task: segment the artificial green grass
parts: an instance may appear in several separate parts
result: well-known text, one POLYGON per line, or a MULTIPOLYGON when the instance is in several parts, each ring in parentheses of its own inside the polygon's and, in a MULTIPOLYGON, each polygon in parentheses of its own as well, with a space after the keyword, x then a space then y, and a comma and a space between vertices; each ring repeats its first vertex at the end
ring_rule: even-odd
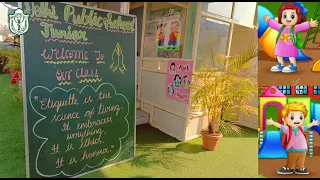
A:
MULTIPOLYGON (((202 140, 199 138, 186 142, 180 142, 175 139, 148 125, 139 125, 137 128, 137 134, 136 138, 137 142, 136 155, 135 159, 127 162, 106 168, 81 176, 85 178, 122 177, 138 178, 149 177, 155 178, 158 177, 258 177, 258 163, 257 152, 258 148, 257 139, 257 131, 245 127, 242 137, 235 135, 225 135, 220 142, 217 150, 213 152, 202 149, 202 140)), ((13 94, 9 89, 8 93, 0 94, 0 163, 0 177, 25 177, 24 141, 23 124, 22 102, 13 102, 13 94)), ((10 75, 0 75, 0 92, 7 88, 10 82, 10 75)))
POLYGON ((165 177, 192 177, 196 178, 205 177, 224 177, 228 178, 237 177, 258 177, 258 164, 257 151, 258 147, 256 142, 257 138, 257 131, 246 128, 242 138, 240 138, 234 135, 228 136, 226 134, 220 142, 217 150, 213 152, 204 150, 202 147, 202 140, 199 138, 186 142, 182 143, 167 135, 161 132, 156 130, 148 125, 141 125, 137 127, 137 146, 136 153, 137 157, 133 160, 128 162, 103 169, 97 172, 82 176, 85 178, 101 178, 106 177, 110 178, 123 177, 129 177, 133 178, 142 177, 150 178, 165 177))
POLYGON ((24 135, 23 106, 22 102, 14 102, 12 97, 16 94, 12 90, 7 87, 10 85, 11 77, 9 74, 0 74, 0 163, 0 177, 25 177, 25 166, 24 135))

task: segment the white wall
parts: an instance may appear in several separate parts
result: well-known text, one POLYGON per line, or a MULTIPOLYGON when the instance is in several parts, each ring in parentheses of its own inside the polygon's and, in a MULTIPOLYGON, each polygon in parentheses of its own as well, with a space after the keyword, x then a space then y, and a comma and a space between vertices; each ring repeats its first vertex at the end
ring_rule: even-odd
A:
POLYGON ((0 4, 0 24, 3 25, 8 24, 8 8, 4 5, 1 3, 0 4))

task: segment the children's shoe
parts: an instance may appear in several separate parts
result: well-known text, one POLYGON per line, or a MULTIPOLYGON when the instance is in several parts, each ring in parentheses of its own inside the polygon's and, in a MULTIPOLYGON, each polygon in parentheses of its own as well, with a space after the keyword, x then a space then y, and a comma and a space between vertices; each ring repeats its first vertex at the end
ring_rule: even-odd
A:
POLYGON ((271 70, 271 72, 281 72, 285 66, 280 63, 276 64, 278 65, 272 67, 271 70))
POLYGON ((282 71, 283 73, 287 73, 296 72, 297 70, 297 66, 294 66, 291 62, 290 65, 283 68, 282 71))
POLYGON ((309 172, 307 168, 300 168, 302 169, 297 169, 295 170, 295 174, 309 174, 309 172))
POLYGON ((283 167, 276 172, 279 174, 293 174, 294 170, 293 169, 285 168, 287 167, 283 167))

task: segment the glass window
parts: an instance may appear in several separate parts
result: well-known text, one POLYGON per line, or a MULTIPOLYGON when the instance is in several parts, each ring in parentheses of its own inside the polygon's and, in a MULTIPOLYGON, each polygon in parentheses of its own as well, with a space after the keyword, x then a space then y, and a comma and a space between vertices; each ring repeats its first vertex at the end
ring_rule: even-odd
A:
POLYGON ((130 14, 136 15, 137 17, 137 56, 140 56, 141 42, 142 35, 142 31, 143 15, 144 7, 142 7, 144 6, 133 9, 130 10, 130 14))
POLYGON ((215 54, 222 54, 226 55, 227 53, 228 38, 229 36, 230 24, 215 20, 208 18, 201 17, 200 27, 200 31, 197 55, 196 64, 196 70, 205 65, 207 65, 211 67, 216 66, 221 68, 223 66, 221 65, 212 63, 215 61, 212 58, 212 53, 215 54))
POLYGON ((98 2, 87 2, 87 5, 93 7, 97 8, 98 6, 98 2))
POLYGON ((291 86, 279 86, 278 89, 285 95, 291 95, 291 86))
POLYGON ((181 7, 176 6, 172 4, 163 2, 154 2, 152 3, 148 3, 147 12, 147 17, 145 29, 144 51, 144 57, 151 57, 174 58, 182 58, 184 34, 186 14, 186 9, 181 7))
POLYGON ((109 10, 119 12, 121 12, 122 5, 121 2, 98 2, 98 8, 109 10))
POLYGON ((313 88, 314 92, 314 95, 320 95, 320 86, 314 86, 314 90, 313 88))
POLYGON ((231 18, 233 2, 203 2, 202 9, 204 11, 206 11, 215 14, 223 16, 229 18, 231 18))
POLYGON ((256 2, 235 2, 234 10, 233 19, 237 21, 237 25, 238 24, 251 27, 255 18, 256 4, 256 2))
POLYGON ((296 94, 299 95, 308 95, 308 87, 306 86, 296 86, 296 94))

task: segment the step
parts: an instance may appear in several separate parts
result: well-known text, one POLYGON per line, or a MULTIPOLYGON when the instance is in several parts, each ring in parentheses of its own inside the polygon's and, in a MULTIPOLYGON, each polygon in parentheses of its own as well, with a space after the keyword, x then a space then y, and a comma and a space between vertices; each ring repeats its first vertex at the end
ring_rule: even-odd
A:
POLYGON ((149 114, 145 112, 140 109, 137 109, 136 114, 136 125, 146 124, 149 123, 150 116, 149 114))

